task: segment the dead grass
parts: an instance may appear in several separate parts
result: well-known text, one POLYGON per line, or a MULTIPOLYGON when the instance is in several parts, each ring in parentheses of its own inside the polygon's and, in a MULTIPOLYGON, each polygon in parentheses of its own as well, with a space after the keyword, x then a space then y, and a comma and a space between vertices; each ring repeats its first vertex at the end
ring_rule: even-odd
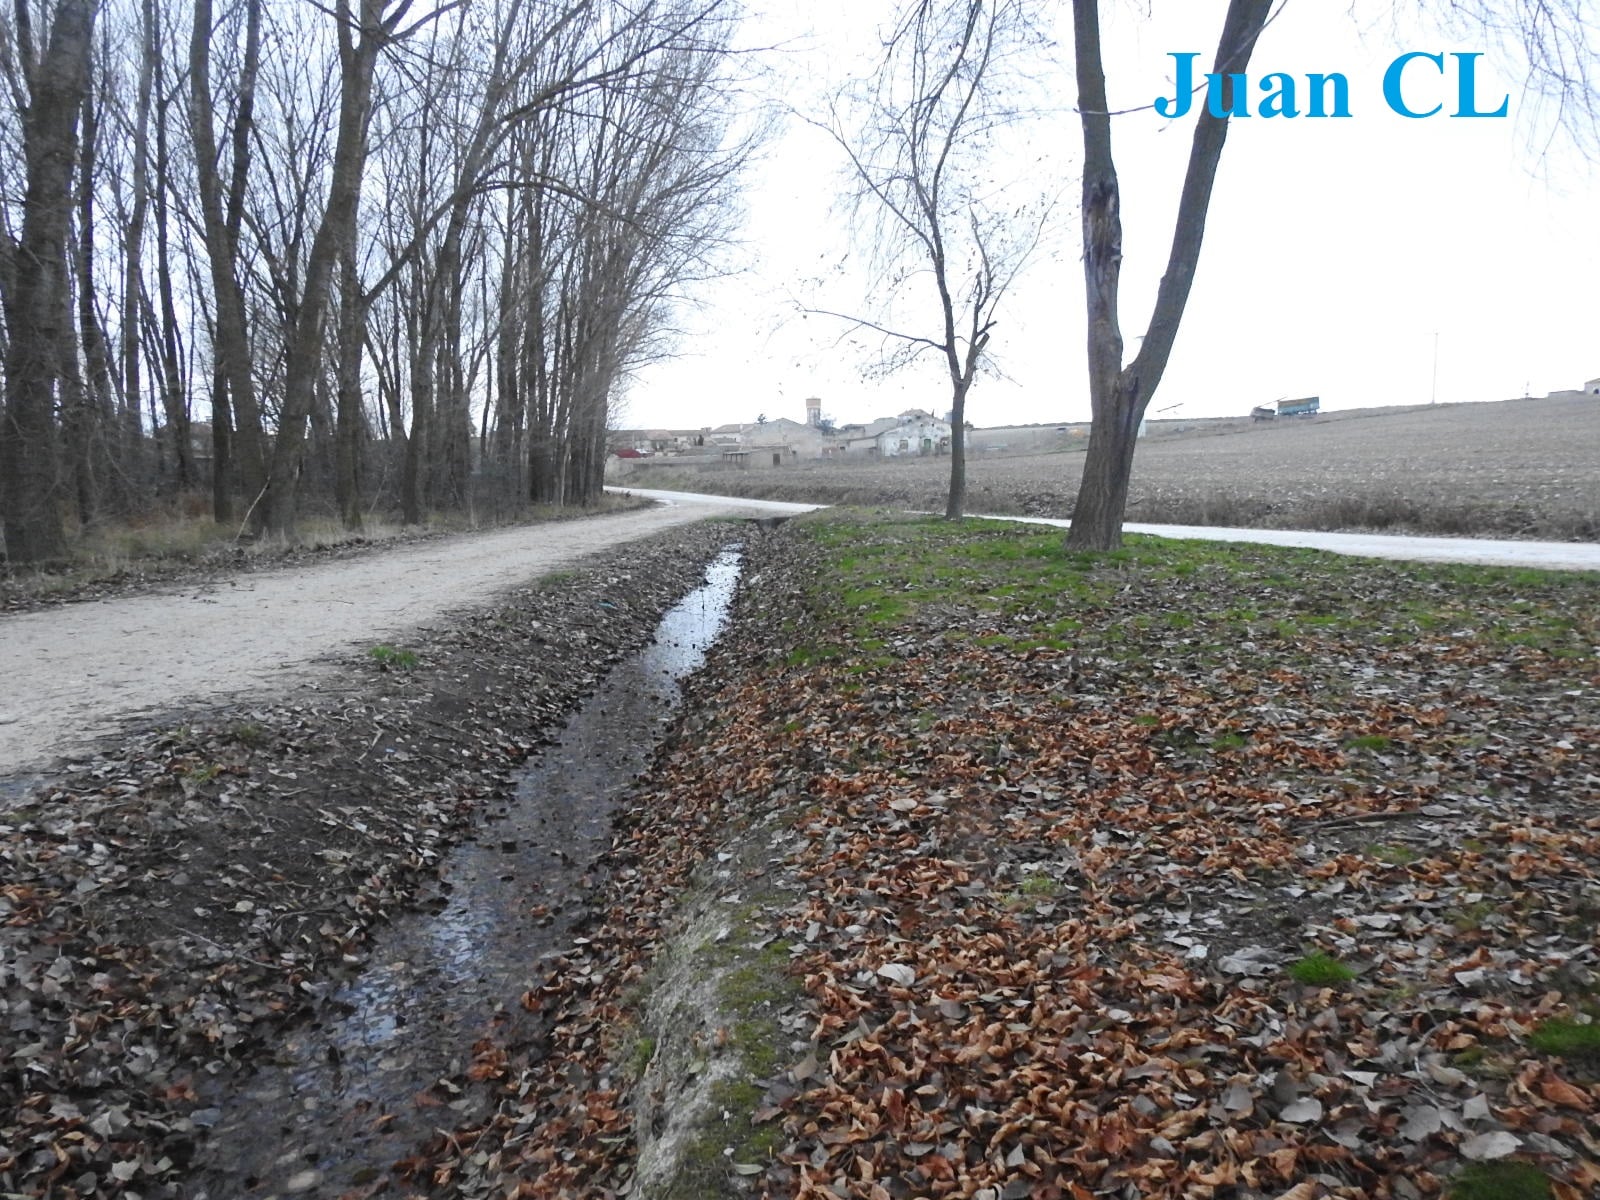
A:
MULTIPOLYGON (((1556 540, 1600 540, 1600 405, 1592 396, 1481 404, 1351 411, 1257 425, 1248 421, 1197 423, 1188 432, 1157 432, 1142 444, 1136 456, 1127 518, 1136 522, 1538 538, 1556 540)), ((764 498, 850 504, 890 504, 924 510, 943 508, 949 461, 943 458, 853 463, 809 463, 777 470, 691 472, 680 469, 643 469, 627 475, 628 485, 725 492, 764 498)), ((1081 450, 1009 457, 975 455, 968 466, 970 511, 1070 518, 1084 458, 1081 450)))
POLYGON ((495 520, 472 513, 430 514, 420 526, 406 526, 389 519, 368 519, 361 530, 347 530, 335 516, 310 514, 301 518, 294 542, 278 537, 241 537, 238 525, 222 525, 194 511, 204 506, 191 496, 168 512, 117 523, 69 530, 70 561, 60 566, 8 569, 0 557, 0 609, 15 609, 72 598, 101 595, 191 574, 266 567, 279 562, 302 560, 307 554, 356 554, 425 537, 604 514, 642 506, 647 502, 606 494, 590 508, 565 508, 548 504, 525 507, 514 520, 495 520))

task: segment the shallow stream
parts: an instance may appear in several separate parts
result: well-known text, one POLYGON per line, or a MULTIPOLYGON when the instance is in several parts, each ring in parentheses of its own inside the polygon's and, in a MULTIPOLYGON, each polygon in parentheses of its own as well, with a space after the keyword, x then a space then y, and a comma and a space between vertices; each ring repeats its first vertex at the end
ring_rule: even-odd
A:
POLYGON ((485 821, 475 838, 452 851, 443 869, 441 899, 433 910, 406 914, 376 933, 366 969, 323 1004, 321 1018, 290 1029, 273 1062, 241 1081, 216 1084, 196 1120, 212 1127, 197 1156, 189 1194, 198 1200, 296 1195, 332 1198, 375 1182, 434 1133, 473 1119, 472 1100, 442 1101, 434 1083, 469 1066, 473 1043, 492 1029, 503 1042, 509 1025, 533 1021, 517 1006, 518 995, 538 979, 538 960, 569 948, 594 859, 608 847, 614 806, 646 764, 680 699, 680 681, 700 666, 725 624, 740 570, 740 553, 730 547, 709 566, 705 582, 664 615, 651 644, 615 667, 551 746, 525 771, 508 803, 485 821))

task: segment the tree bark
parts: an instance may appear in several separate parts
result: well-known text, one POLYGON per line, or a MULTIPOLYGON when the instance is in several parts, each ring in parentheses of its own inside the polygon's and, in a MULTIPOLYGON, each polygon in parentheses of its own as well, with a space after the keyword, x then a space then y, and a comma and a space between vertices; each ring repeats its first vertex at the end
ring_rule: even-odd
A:
MULTIPOLYGON (((6 329, 6 407, 0 418, 0 500, 9 560, 14 563, 38 563, 64 558, 67 549, 58 498, 58 451, 54 409, 61 380, 61 340, 69 326, 65 296, 71 185, 77 154, 78 123, 89 82, 96 0, 58 0, 46 50, 36 66, 31 62, 31 47, 22 48, 29 95, 22 123, 26 184, 21 235, 12 253, 12 278, 3 300, 6 329)), ((26 17, 25 4, 19 4, 19 26, 26 17)))
POLYGON ((286 348, 283 402, 268 476, 265 527, 268 532, 288 540, 294 538, 298 479, 317 377, 322 368, 324 335, 333 265, 352 243, 367 152, 373 81, 377 57, 410 7, 410 0, 398 0, 386 15, 389 0, 359 0, 359 16, 352 16, 349 0, 336 0, 341 68, 340 115, 326 204, 309 252, 300 302, 286 348))
MULTIPOLYGON (((81 524, 88 525, 98 517, 107 484, 116 477, 110 445, 117 434, 115 387, 106 336, 95 304, 100 294, 95 282, 95 195, 99 109, 92 82, 84 96, 77 202, 78 222, 75 257, 78 282, 76 316, 84 360, 88 374, 81 412, 83 445, 78 469, 78 498, 81 524)), ((127 502, 117 506, 126 509, 127 502)))
MULTIPOLYGON (((1066 545, 1074 549, 1107 550, 1119 547, 1138 429, 1167 364, 1195 276, 1212 189, 1228 129, 1228 117, 1215 117, 1203 106, 1198 116, 1165 273, 1140 351, 1125 368, 1118 308, 1122 235, 1119 186, 1112 153, 1111 131, 1100 39, 1098 0, 1073 0, 1078 102, 1085 149, 1082 189, 1083 266, 1088 315, 1088 370, 1092 415, 1089 447, 1066 545)), ((1271 10, 1271 0, 1230 0, 1213 70, 1224 78, 1223 112, 1232 110, 1232 73, 1243 73, 1271 10)))
POLYGON ((359 532, 363 526, 360 472, 360 453, 365 423, 361 387, 361 374, 366 308, 353 252, 347 251, 341 262, 335 445, 335 495, 344 529, 359 532))
MULTIPOLYGON (((210 48, 213 20, 212 0, 195 0, 190 50, 191 114, 202 225, 212 281, 214 313, 213 349, 220 375, 226 379, 230 403, 222 409, 222 415, 232 414, 235 426, 226 463, 215 464, 218 470, 235 465, 249 505, 254 503, 265 485, 263 435, 251 364, 245 300, 237 275, 237 219, 231 220, 235 204, 241 206, 259 33, 261 0, 247 0, 247 39, 234 132, 234 184, 225 215, 213 113, 214 100, 210 83, 210 48)), ((231 519, 231 505, 216 507, 216 520, 231 519)), ((214 409, 214 426, 220 414, 214 409)))
POLYGON ((154 0, 143 0, 140 11, 141 53, 135 106, 131 171, 131 206, 124 232, 124 266, 122 279, 120 348, 122 380, 122 424, 131 448, 140 445, 144 437, 140 418, 142 351, 140 341, 143 288, 143 250, 149 202, 149 132, 153 83, 159 53, 154 0))

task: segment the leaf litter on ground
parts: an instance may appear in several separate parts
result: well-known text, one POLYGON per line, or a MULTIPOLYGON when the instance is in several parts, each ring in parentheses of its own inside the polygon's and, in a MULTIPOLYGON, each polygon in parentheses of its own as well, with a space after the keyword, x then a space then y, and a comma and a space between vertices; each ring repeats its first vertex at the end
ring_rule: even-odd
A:
MULTIPOLYGON (((675 901, 746 827, 777 822, 785 831, 769 864, 726 881, 730 901, 765 876, 764 944, 789 947, 800 1001, 778 1021, 790 1040, 738 1059, 765 1150, 727 1145, 714 1194, 783 1197, 1161 1198, 1406 1200, 1447 1195, 1475 1164, 1516 1163, 1546 1180, 1556 1200, 1600 1195, 1600 1071, 1592 1058, 1542 1051, 1537 1032, 1600 1020, 1600 668, 1600 578, 1400 565, 1283 550, 1138 540, 1110 556, 1068 555, 1056 534, 841 511, 789 523, 755 560, 733 624, 614 841, 606 905, 581 940, 522 999, 552 1018, 539 1061, 496 1075, 497 1115, 419 1154, 411 1179, 442 1194, 564 1197, 630 1195, 652 1083, 622 1061, 675 901)), ((738 1050, 737 1036, 698 1047, 697 1071, 738 1050)))

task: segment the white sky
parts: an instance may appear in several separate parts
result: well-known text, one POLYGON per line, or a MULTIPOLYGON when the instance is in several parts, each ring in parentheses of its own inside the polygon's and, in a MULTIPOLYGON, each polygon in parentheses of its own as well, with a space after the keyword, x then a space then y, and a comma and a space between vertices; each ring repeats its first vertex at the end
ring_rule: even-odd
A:
MULTIPOLYGON (((1389 111, 1382 97, 1383 70, 1399 52, 1493 50, 1424 28, 1398 32, 1386 17, 1363 24, 1342 0, 1291 0, 1253 56, 1251 75, 1342 71, 1351 81, 1351 118, 1234 120, 1218 177, 1195 287, 1152 416, 1236 416, 1281 396, 1319 394, 1326 409, 1427 402, 1432 396, 1436 331, 1439 401, 1489 401, 1571 387, 1600 374, 1600 170, 1547 130, 1512 65, 1491 56, 1479 68, 1485 108, 1510 92, 1509 120, 1406 119, 1389 111)), ((944 413, 949 392, 934 363, 878 378, 879 337, 845 338, 846 323, 800 312, 802 305, 869 311, 838 198, 844 182, 839 151, 817 131, 793 120, 749 178, 740 272, 699 289, 700 307, 684 313, 680 356, 639 373, 619 422, 628 426, 691 427, 782 416, 804 420, 804 397, 817 394, 838 421, 869 420, 913 405, 944 413)), ((1058 250, 1037 260, 1001 312, 993 343, 1007 379, 982 379, 969 397, 969 419, 979 425, 1088 419, 1076 165, 1082 156, 1071 67, 1069 6, 1061 2, 1060 61, 1039 80, 1062 110, 1031 125, 1023 152, 1051 157, 1062 186, 1058 250)), ((1114 120, 1113 133, 1124 217, 1123 330, 1131 348, 1142 329, 1164 264, 1193 118, 1170 122, 1143 110, 1114 120)), ((773 57, 776 91, 802 109, 870 57, 890 0, 815 0, 775 9, 746 31, 752 42, 787 45, 773 57)), ((1140 107, 1171 91, 1172 51, 1198 51, 1209 66, 1226 0, 1152 0, 1105 0, 1107 73, 1112 109, 1140 107)), ((1428 68, 1407 75, 1419 108, 1432 86, 1428 68)))

